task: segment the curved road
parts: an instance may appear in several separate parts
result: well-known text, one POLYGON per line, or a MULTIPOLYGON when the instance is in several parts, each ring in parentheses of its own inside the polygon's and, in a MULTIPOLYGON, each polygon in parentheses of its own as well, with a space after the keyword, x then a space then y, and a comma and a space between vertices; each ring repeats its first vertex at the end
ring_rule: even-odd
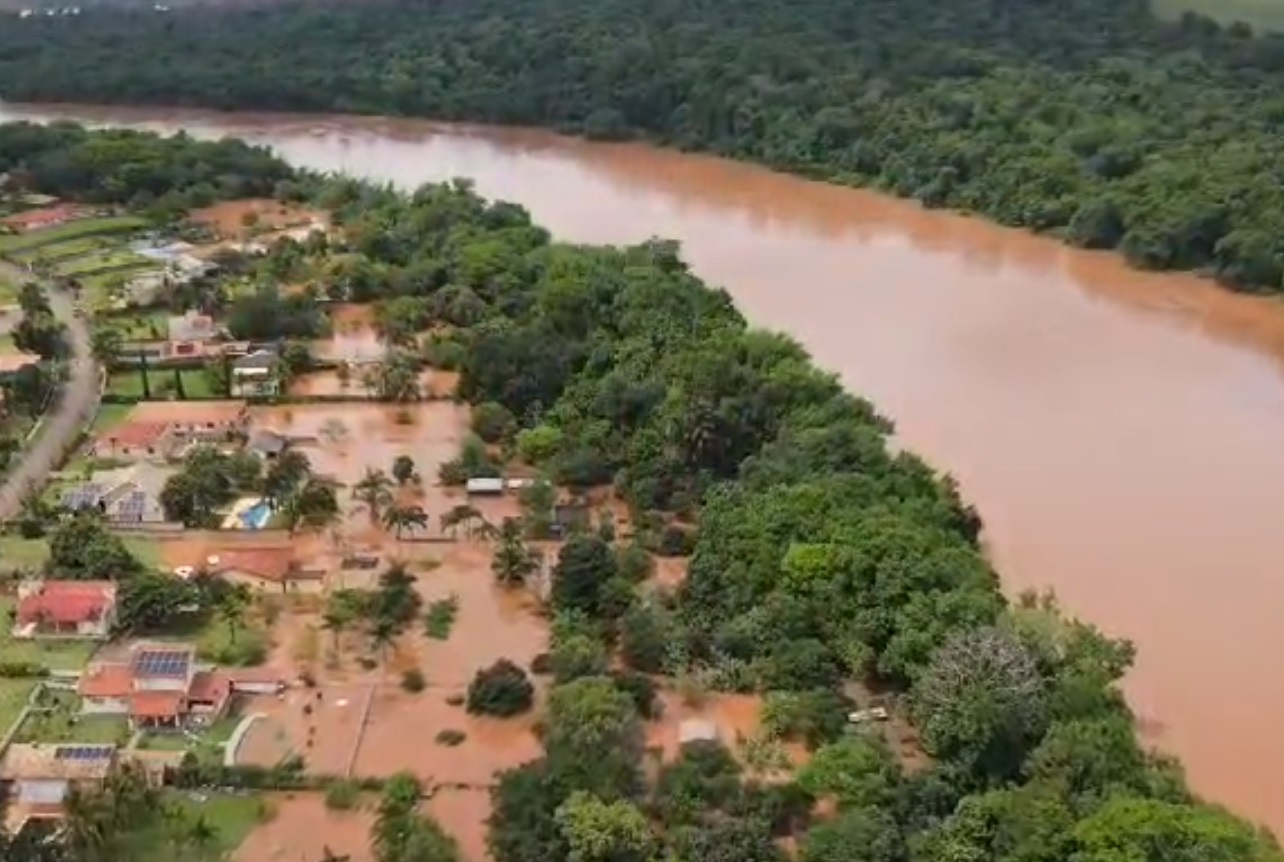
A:
MULTIPOLYGON (((49 473, 58 467, 63 455, 98 409, 100 396, 98 368, 93 358, 89 331, 83 319, 75 315, 73 300, 63 291, 46 285, 45 290, 53 315, 67 326, 72 356, 69 363, 69 377, 58 400, 46 413, 33 442, 18 456, 21 460, 0 487, 0 520, 10 519, 19 512, 21 498, 30 482, 42 483, 49 473)), ((31 277, 23 269, 0 260, 0 278, 10 279, 19 285, 31 277)))

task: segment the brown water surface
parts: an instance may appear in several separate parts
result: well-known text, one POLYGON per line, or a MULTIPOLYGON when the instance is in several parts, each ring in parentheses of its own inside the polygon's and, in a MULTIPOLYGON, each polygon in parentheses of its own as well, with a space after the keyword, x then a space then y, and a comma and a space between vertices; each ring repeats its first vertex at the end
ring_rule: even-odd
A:
POLYGON ((0 119, 64 117, 212 136, 230 134, 271 145, 295 163, 409 185, 465 175, 485 194, 521 202, 558 235, 580 241, 636 241, 654 235, 678 238, 697 273, 728 288, 751 321, 790 332, 848 384, 897 420, 901 440, 955 474, 986 517, 992 554, 1010 589, 1052 586, 1072 610, 1136 641, 1142 651, 1129 694, 1159 742, 1183 756, 1197 789, 1280 829, 1284 823, 1284 734, 1284 687, 1271 670, 1284 647, 1284 589, 1276 581, 1284 537, 1274 520, 1284 508, 1284 392, 1279 363, 1284 354, 1284 315, 1274 302, 1233 296, 1191 277, 1132 273, 1112 257, 1073 251, 1049 241, 869 194, 780 176, 748 166, 632 145, 593 145, 544 134, 448 128, 415 122, 4 106, 0 119))

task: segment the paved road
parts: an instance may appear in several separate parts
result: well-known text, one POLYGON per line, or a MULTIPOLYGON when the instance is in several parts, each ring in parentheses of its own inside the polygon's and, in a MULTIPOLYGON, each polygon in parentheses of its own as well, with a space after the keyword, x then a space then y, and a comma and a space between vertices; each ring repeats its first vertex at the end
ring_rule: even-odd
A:
MULTIPOLYGON (((18 456, 21 460, 0 487, 0 520, 12 518, 18 513, 22 496, 30 481, 41 482, 58 466, 63 454, 97 410, 99 405, 99 372, 92 355, 90 335, 85 322, 74 314, 74 305, 70 296, 61 290, 49 288, 47 294, 53 314, 67 325, 72 353, 69 378, 57 403, 46 413, 36 437, 25 451, 18 456)), ((0 276, 21 283, 30 278, 22 269, 0 260, 0 276)))

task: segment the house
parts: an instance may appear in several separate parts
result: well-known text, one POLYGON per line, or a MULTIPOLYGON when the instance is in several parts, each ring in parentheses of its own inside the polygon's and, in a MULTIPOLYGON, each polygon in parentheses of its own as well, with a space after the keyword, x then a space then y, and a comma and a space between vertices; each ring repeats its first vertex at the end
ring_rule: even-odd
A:
POLYGON ((212 317, 191 310, 182 315, 170 317, 167 322, 168 355, 176 357, 203 355, 206 345, 221 334, 212 317))
POLYGON ((49 638, 91 638, 102 639, 108 637, 117 617, 117 585, 109 581, 28 580, 19 584, 12 637, 20 639, 49 638))
POLYGON ((204 568, 210 573, 234 584, 242 584, 256 590, 270 590, 286 593, 320 593, 325 585, 325 571, 319 568, 302 566, 296 560, 293 545, 284 545, 253 547, 236 546, 222 549, 207 558, 204 568))
POLYGON ((87 211, 81 207, 68 204, 64 204, 45 208, 29 210, 11 215, 0 219, 0 224, 5 226, 18 233, 26 233, 60 225, 84 217, 87 211))
POLYGON ((91 452, 94 457, 127 460, 166 460, 174 454, 180 442, 174 432, 173 423, 158 421, 128 421, 104 432, 93 443, 91 452))
POLYGON ((231 435, 245 434, 249 416, 246 402, 238 400, 218 401, 192 401, 144 402, 136 405, 129 415, 129 421, 163 423, 168 425, 172 434, 181 439, 215 441, 228 439, 231 435))
POLYGON ((502 495, 505 491, 505 481, 498 477, 480 477, 468 479, 465 486, 466 494, 470 496, 495 496, 502 495))
POLYGON ((78 688, 84 714, 127 716, 132 728, 177 729, 207 726, 225 714, 233 693, 232 680, 212 668, 197 666, 194 646, 183 644, 141 643, 135 645, 125 659, 91 665, 81 677, 78 688))
POLYGON ((117 748, 113 745, 88 745, 72 743, 42 744, 24 744, 14 743, 9 745, 0 761, 0 793, 8 802, 4 826, 8 834, 15 835, 32 820, 58 820, 63 816, 63 803, 71 788, 93 791, 100 788, 117 761, 117 748))
POLYGON ((63 493, 61 502, 64 508, 73 511, 89 508, 96 509, 103 514, 108 522, 118 524, 162 523, 165 518, 160 496, 173 471, 148 462, 141 462, 128 467, 96 472, 89 481, 71 487, 63 493))
POLYGON ((290 444, 290 438, 276 432, 266 429, 260 429, 252 434, 245 449, 265 460, 274 459, 287 449, 290 444))
POLYGON ((231 364, 231 394, 237 397, 275 397, 279 392, 280 381, 279 368, 279 356, 275 350, 260 349, 234 360, 231 364))

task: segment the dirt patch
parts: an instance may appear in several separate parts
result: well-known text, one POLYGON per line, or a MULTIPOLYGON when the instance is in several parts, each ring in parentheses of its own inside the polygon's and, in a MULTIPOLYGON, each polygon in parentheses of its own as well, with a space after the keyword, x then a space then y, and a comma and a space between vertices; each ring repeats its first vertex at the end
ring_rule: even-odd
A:
POLYGON ((208 226, 224 239, 245 240, 265 233, 314 224, 326 225, 329 219, 324 212, 310 210, 268 199, 247 199, 235 201, 227 201, 193 211, 189 217, 190 221, 208 226))
POLYGON ((234 854, 234 862, 292 862, 321 859, 327 849, 340 856, 350 856, 351 862, 373 862, 369 834, 374 818, 372 810, 337 812, 326 809, 321 793, 272 795, 269 799, 273 816, 251 833, 234 854))

